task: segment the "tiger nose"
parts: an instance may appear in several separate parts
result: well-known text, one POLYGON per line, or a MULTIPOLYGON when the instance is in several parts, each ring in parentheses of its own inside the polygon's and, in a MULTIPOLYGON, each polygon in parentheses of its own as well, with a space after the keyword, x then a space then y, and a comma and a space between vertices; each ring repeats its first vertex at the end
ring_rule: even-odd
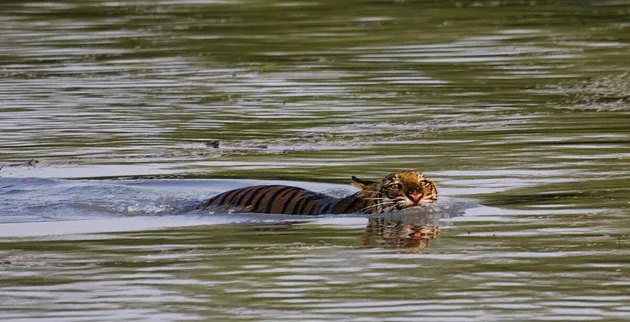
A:
POLYGON ((412 201, 416 202, 422 198, 423 194, 421 193, 410 193, 409 196, 412 200, 412 201))

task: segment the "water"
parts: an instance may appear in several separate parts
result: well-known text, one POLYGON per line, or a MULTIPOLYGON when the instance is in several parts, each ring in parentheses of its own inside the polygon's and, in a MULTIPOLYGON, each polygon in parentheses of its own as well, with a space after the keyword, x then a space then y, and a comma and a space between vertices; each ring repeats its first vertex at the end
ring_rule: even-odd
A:
POLYGON ((484 321, 535 320, 622 321, 630 317, 630 236, 630 104, 629 3, 625 1, 522 2, 332 1, 64 1, 53 2, 5 1, 0 10, 0 316, 3 321, 220 320, 484 321), (353 191, 348 180, 353 175, 372 180, 401 169, 419 169, 438 184, 439 204, 385 217, 349 216, 300 217, 191 212, 179 214, 181 207, 229 189, 261 183, 290 183, 339 196, 353 191))

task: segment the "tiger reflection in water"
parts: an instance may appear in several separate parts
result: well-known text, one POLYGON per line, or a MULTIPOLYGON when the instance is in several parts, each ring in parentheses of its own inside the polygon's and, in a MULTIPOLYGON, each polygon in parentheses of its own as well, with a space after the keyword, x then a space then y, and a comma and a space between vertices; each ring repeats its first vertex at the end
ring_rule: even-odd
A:
POLYGON ((361 238, 361 245, 373 247, 398 248, 425 248, 429 246, 430 241, 439 237, 439 226, 430 224, 415 224, 405 223, 400 220, 389 218, 369 218, 369 220, 366 232, 361 238))

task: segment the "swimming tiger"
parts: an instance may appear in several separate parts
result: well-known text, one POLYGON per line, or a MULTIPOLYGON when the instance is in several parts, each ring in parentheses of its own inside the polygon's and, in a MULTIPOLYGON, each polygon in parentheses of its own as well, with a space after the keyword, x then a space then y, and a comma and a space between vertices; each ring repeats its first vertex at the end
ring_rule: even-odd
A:
POLYGON ((262 185, 242 188, 224 192, 196 205, 195 209, 203 209, 221 207, 230 207, 245 212, 276 214, 305 215, 337 214, 352 213, 384 213, 429 203, 436 202, 438 195, 435 184, 421 174, 411 170, 390 174, 378 182, 362 180, 352 176, 353 185, 362 190, 345 198, 339 198, 293 186, 279 185, 262 185))

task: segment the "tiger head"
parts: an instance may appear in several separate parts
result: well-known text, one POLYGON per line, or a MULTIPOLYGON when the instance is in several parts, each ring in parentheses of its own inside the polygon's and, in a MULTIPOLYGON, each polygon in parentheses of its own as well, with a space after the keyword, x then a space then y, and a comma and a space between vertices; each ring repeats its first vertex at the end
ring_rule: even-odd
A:
POLYGON ((409 170, 390 174, 384 178, 379 182, 368 181, 359 179, 353 176, 353 185, 361 189, 358 196, 375 201, 372 206, 374 210, 369 212, 388 212, 435 202, 438 197, 436 186, 433 182, 416 171, 409 170))

